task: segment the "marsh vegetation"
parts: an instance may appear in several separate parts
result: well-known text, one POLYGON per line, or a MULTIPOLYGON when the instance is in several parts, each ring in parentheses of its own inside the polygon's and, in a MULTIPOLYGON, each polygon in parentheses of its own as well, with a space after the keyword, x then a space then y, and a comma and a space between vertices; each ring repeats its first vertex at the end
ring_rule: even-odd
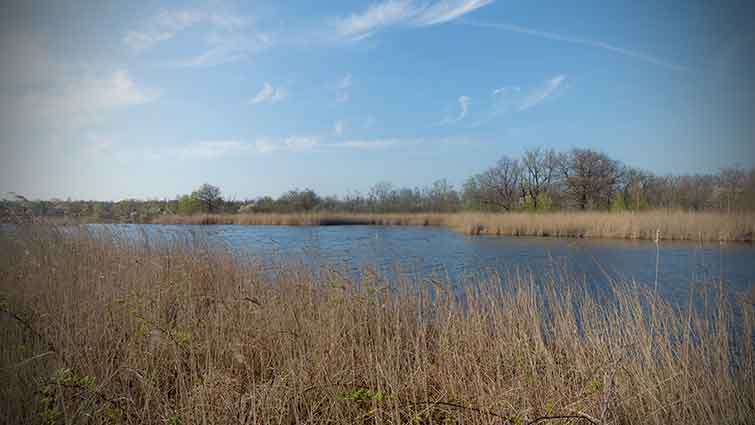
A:
POLYGON ((610 281, 599 292, 569 274, 557 274, 542 283, 534 271, 499 275, 456 290, 451 282, 435 279, 417 282, 408 275, 391 284, 371 272, 356 280, 335 269, 311 270, 298 264, 265 273, 251 260, 207 246, 201 239, 157 245, 146 239, 125 239, 106 231, 23 227, 0 238, 0 290, 3 296, 0 317, 0 358, 4 385, 0 390, 3 423, 384 423, 592 423, 599 424, 747 423, 755 413, 753 292, 733 294, 716 282, 690 288, 689 296, 698 300, 681 307, 666 301, 649 288, 626 281, 610 281))

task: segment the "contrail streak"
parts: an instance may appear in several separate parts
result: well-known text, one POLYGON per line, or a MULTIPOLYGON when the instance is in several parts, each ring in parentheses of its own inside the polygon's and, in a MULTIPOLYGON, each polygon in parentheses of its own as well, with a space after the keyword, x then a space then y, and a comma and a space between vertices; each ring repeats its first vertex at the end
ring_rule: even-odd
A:
POLYGON ((644 53, 612 45, 604 42, 573 36, 537 30, 510 24, 488 23, 478 22, 467 20, 461 20, 460 24, 477 27, 496 29, 523 34, 546 39, 597 48, 613 52, 625 56, 637 59, 673 70, 680 71, 686 70, 689 68, 665 61, 644 53))

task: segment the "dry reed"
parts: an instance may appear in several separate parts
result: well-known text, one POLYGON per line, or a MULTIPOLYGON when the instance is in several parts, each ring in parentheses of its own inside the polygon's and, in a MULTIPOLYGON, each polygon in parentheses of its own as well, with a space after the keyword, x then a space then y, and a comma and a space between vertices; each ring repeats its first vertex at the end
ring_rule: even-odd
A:
POLYGON ((720 241, 752 242, 755 231, 755 213, 730 214, 716 213, 648 211, 636 213, 583 212, 531 213, 515 213, 397 214, 300 213, 292 214, 217 214, 186 216, 167 215, 156 218, 154 223, 163 224, 232 224, 255 225, 345 225, 353 224, 372 225, 423 225, 444 226, 473 235, 524 236, 584 238, 604 238, 653 240, 659 230, 661 240, 720 241))
POLYGON ((536 285, 536 276, 526 273, 493 279, 465 288, 463 296, 444 283, 403 280, 390 288, 373 273, 356 282, 333 269, 316 274, 302 267, 284 267, 274 274, 263 272, 249 260, 205 247, 201 241, 159 244, 144 238, 124 239, 108 232, 38 228, 21 229, 12 237, 0 235, 0 289, 3 295, 0 317, 0 423, 170 424, 281 423, 344 423, 587 424, 750 423, 755 414, 755 376, 753 372, 753 296, 742 296, 736 306, 723 294, 706 295, 700 309, 682 310, 654 297, 649 291, 616 282, 597 294, 564 275, 536 285))

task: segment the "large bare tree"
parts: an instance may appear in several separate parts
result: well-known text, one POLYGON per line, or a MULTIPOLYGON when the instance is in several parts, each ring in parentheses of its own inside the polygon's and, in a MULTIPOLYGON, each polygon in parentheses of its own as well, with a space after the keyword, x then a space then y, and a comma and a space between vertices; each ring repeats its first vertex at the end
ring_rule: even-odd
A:
POLYGON ((520 187, 520 183, 522 175, 522 168, 518 160, 504 156, 497 162, 495 166, 476 176, 476 180, 480 198, 482 202, 501 208, 504 210, 509 211, 517 207, 521 194, 520 187))
POLYGON ((567 199, 577 208, 581 210, 608 207, 621 174, 619 163, 603 153, 588 149, 574 149, 560 157, 560 168, 564 181, 567 199))

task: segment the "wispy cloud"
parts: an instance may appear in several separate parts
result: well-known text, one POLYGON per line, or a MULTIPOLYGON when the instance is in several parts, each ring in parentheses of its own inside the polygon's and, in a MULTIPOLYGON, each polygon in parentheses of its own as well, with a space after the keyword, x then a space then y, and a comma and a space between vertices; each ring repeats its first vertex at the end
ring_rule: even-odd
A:
POLYGON ((361 150, 373 150, 385 148, 395 145, 398 141, 394 139, 377 139, 373 140, 347 140, 343 142, 338 144, 333 144, 329 146, 349 148, 361 150))
POLYGON ((366 10, 359 13, 353 13, 347 17, 336 20, 335 27, 337 35, 350 40, 360 40, 368 37, 378 31, 387 27, 404 24, 405 25, 426 26, 446 23, 489 4, 495 0, 439 0, 428 2, 413 0, 386 0, 380 3, 374 3, 368 6, 366 10))
POLYGON ((382 28, 400 23, 415 15, 418 11, 418 9, 411 0, 389 0, 382 3, 371 4, 364 12, 351 14, 350 16, 339 20, 335 24, 338 35, 347 38, 363 38, 382 28))
POLYGON ((243 142, 236 140, 229 140, 227 141, 203 141, 192 144, 179 149, 179 157, 186 159, 202 159, 204 160, 217 159, 249 150, 250 146, 243 142))
POLYGON ((339 103, 347 102, 350 98, 350 94, 353 84, 353 80, 351 74, 347 74, 341 79, 337 85, 336 101, 339 103))
POLYGON ((315 137, 309 137, 298 136, 294 137, 289 137, 279 142, 274 142, 267 139, 261 139, 256 141, 254 145, 256 149, 259 153, 268 153, 277 151, 300 152, 309 151, 321 146, 319 139, 315 137))
POLYGON ((420 25, 433 25, 448 22, 475 10, 493 3, 494 0, 447 0, 443 1, 438 1, 429 5, 418 15, 414 18, 414 22, 420 25))
POLYGON ((545 85, 533 91, 526 96, 524 98, 518 108, 521 111, 529 109, 538 105, 555 93, 566 79, 565 75, 558 75, 546 81, 545 85))
POLYGON ((457 100, 459 107, 459 114, 456 116, 447 118, 441 121, 438 125, 447 125, 457 123, 463 120, 467 115, 469 110, 469 106, 471 102, 471 98, 462 94, 457 100))
POLYGON ((334 123, 334 131, 336 135, 341 135, 343 134, 345 130, 346 124, 343 120, 339 120, 334 123))
POLYGON ((270 38, 263 34, 241 35, 237 34, 219 35, 215 34, 208 38, 209 47, 203 52, 192 57, 178 60, 169 61, 168 64, 176 67, 187 68, 203 68, 216 66, 248 59, 255 54, 268 48, 272 45, 270 38))
POLYGON ((511 32, 518 33, 550 40, 580 45, 601 49, 670 69, 679 71, 688 69, 687 68, 639 51, 629 49, 617 46, 601 41, 574 36, 538 30, 520 26, 502 23, 487 23, 465 20, 461 24, 478 27, 496 29, 511 32))
POLYGON ((287 93, 285 89, 273 87, 269 82, 265 82, 262 89, 251 99, 249 101, 250 104, 258 104, 263 103, 274 104, 282 101, 286 99, 287 93))
POLYGON ((173 39, 180 33, 195 27, 201 27, 206 33, 206 43, 207 47, 203 52, 184 59, 165 61, 172 66, 197 68, 215 66, 246 59, 255 53, 267 48, 272 44, 270 39, 267 35, 254 31, 244 18, 230 13, 224 13, 195 9, 164 11, 148 19, 137 28, 127 31, 122 39, 123 43, 136 52, 141 52, 155 47, 161 43, 173 39))
POLYGON ((398 141, 395 139, 369 139, 347 140, 339 142, 321 142, 319 138, 315 137, 290 137, 276 143, 265 139, 256 141, 255 146, 258 152, 265 153, 280 151, 285 152, 305 152, 315 150, 349 149, 362 150, 374 150, 386 148, 395 145, 398 141))
POLYGON ((148 19, 136 29, 128 30, 121 40, 134 51, 141 51, 149 49, 162 42, 172 39, 179 33, 199 24, 205 24, 218 29, 228 31, 236 30, 244 25, 244 20, 239 17, 227 14, 213 13, 195 9, 163 11, 148 19))
POLYGON ((459 105, 460 109, 460 113, 456 120, 456 121, 460 121, 464 119, 466 117, 471 99, 467 96, 461 96, 458 100, 459 105))

